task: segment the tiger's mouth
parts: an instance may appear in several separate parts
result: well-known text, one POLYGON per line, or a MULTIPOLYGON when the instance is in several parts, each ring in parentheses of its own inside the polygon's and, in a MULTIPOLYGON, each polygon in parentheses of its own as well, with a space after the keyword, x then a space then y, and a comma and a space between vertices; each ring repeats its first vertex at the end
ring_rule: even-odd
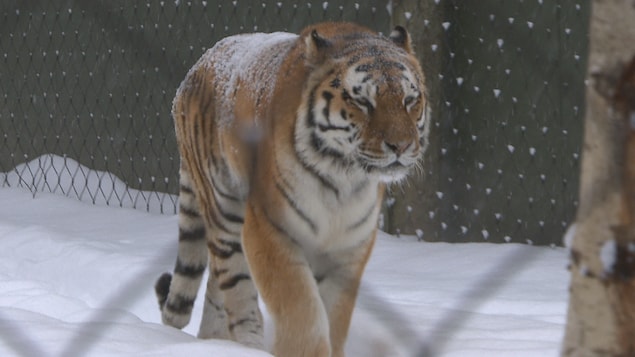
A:
POLYGON ((414 166, 414 164, 406 165, 402 163, 398 160, 396 160, 384 167, 379 169, 378 172, 379 179, 383 182, 388 183, 399 182, 406 178, 409 173, 414 166))
POLYGON ((411 165, 407 165, 403 164, 400 160, 397 159, 385 167, 386 170, 405 169, 403 168, 408 169, 411 165))
POLYGON ((400 181, 406 176, 415 165, 415 161, 405 163, 399 158, 394 158, 393 160, 386 162, 373 162, 361 160, 362 167, 369 175, 377 175, 381 181, 388 182, 400 181))

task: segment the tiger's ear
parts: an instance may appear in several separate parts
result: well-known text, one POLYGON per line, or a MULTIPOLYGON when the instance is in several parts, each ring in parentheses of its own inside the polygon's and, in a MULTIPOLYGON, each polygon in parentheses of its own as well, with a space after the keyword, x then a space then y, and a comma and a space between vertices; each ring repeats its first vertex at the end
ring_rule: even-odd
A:
POLYGON ((325 53, 328 48, 332 46, 332 43, 328 40, 320 35, 317 30, 313 29, 310 34, 305 40, 306 50, 306 56, 308 63, 312 65, 316 65, 322 62, 326 56, 325 57, 325 53))
POLYGON ((401 26, 396 26, 390 34, 389 37, 393 42, 407 51, 407 52, 412 53, 411 39, 409 34, 405 28, 401 26))

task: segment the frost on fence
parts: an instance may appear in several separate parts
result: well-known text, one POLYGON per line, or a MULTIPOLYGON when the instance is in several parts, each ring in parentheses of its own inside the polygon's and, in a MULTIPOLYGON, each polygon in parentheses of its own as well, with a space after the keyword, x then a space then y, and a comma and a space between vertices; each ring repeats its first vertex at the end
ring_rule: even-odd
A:
POLYGON ((46 192, 59 194, 85 202, 100 205, 107 205, 146 210, 155 213, 169 213, 174 214, 178 196, 163 192, 151 191, 141 191, 130 188, 127 184, 110 172, 92 170, 70 158, 47 154, 26 163, 19 165, 7 172, 0 172, 0 182, 11 187, 19 187, 27 189, 35 195, 39 192, 46 192))
MULTIPOLYGON (((11 0, 0 2, 0 172, 28 174, 14 182, 0 175, 0 187, 17 183, 35 190, 62 192, 113 205, 154 206, 146 200, 178 191, 178 157, 170 112, 172 96, 187 71, 206 49, 225 36, 243 32, 298 31, 308 24, 328 20, 352 20, 387 34, 392 23, 406 25, 416 41, 415 47, 424 64, 432 94, 434 141, 422 175, 405 186, 392 188, 383 220, 385 230, 410 234, 426 240, 506 242, 557 244, 575 210, 581 138, 586 39, 589 5, 585 2, 508 1, 504 2, 461 2, 446 0, 396 1, 222 1, 72 2, 57 0, 43 2, 11 0), (145 194, 134 197, 109 188, 62 188, 52 175, 67 173, 79 167, 91 169, 75 171, 72 183, 91 181, 86 172, 107 172, 121 179, 129 188, 145 194), (34 186, 27 166, 52 161, 45 181, 34 186), (66 165, 72 158, 81 166, 58 169, 57 164, 66 165), (49 153, 66 159, 49 161, 49 153)), ((175 200, 161 198, 164 212, 175 212, 175 200)))

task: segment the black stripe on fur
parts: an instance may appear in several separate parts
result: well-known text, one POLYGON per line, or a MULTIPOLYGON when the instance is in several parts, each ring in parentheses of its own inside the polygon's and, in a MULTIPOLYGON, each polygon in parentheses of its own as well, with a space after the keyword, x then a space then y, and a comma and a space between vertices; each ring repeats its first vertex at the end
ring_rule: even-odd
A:
POLYGON ((224 210, 217 200, 215 196, 214 204, 216 208, 216 209, 222 218, 226 221, 236 224, 242 224, 244 223, 244 219, 240 216, 224 210))
POLYGON ((240 231, 235 231, 231 230, 222 222, 221 221, 222 213, 216 203, 214 203, 216 210, 211 210, 211 212, 210 217, 214 224, 216 228, 232 235, 240 235, 240 231))
POLYGON ((344 160, 344 155, 340 152, 330 147, 326 146, 323 139, 318 136, 316 132, 311 132, 311 143, 313 148, 317 153, 333 158, 340 160, 344 160))
MULTIPOLYGON (((305 161, 302 157, 297 150, 294 150, 297 159, 300 163, 303 168, 309 173, 317 178, 321 183, 325 187, 331 190, 339 197, 339 190, 325 177, 318 172, 315 167, 305 161)), ((315 93, 316 89, 314 88, 309 94, 307 109, 307 123, 309 127, 315 127, 316 125, 315 118, 313 112, 313 107, 315 104, 315 93)), ((300 125, 297 122, 296 125, 300 125)))
POLYGON ((210 178, 212 184, 213 192, 215 196, 218 195, 227 200, 237 202, 241 201, 241 199, 231 194, 220 189, 219 188, 217 183, 213 175, 210 178))
POLYGON ((240 281, 247 280, 251 280, 250 276, 246 274, 237 274, 228 279, 221 282, 219 286, 220 290, 227 290, 232 288, 236 286, 240 281))
POLYGON ((250 322, 254 322, 259 325, 259 321, 257 319, 253 318, 244 318, 230 324, 229 325, 228 327, 230 331, 233 331, 237 326, 250 322))
POLYGON ((344 126, 326 125, 318 124, 318 128, 323 132, 334 130, 344 131, 346 132, 350 132, 351 128, 351 126, 344 126))
POLYGON ((169 293, 170 283, 171 285, 172 275, 169 273, 163 273, 158 279, 154 287, 160 308, 163 309, 169 293))
POLYGON ((229 248, 225 249, 217 245, 215 241, 209 241, 208 245, 210 252, 214 257, 221 259, 227 259, 231 257, 236 253, 242 254, 242 248, 240 243, 233 243, 225 241, 218 242, 229 248))
MULTIPOLYGON (((271 226, 273 228, 280 234, 284 236, 294 243, 298 244, 295 238, 282 226, 278 223, 268 214, 266 210, 262 210, 263 215, 264 217, 271 226)), ((253 203, 249 204, 249 209, 250 209, 255 212, 256 211, 256 207, 255 207, 253 203)))
POLYGON ((276 187, 288 204, 296 213, 309 227, 314 234, 317 234, 317 226, 299 206, 286 190, 284 189, 280 183, 276 181, 275 185, 276 187))
POLYGON ((195 297, 186 297, 181 295, 177 295, 172 301, 167 301, 163 308, 173 313, 183 315, 190 314, 192 310, 193 304, 194 306, 195 297))
POLYGON ((363 216, 357 221, 351 225, 347 228, 347 231, 352 231, 358 228, 364 224, 368 221, 372 215, 376 207, 376 203, 373 203, 371 206, 363 216))
POLYGON ((182 262, 180 258, 177 258, 176 264, 175 266, 174 273, 183 276, 190 278, 197 278, 201 276, 204 272, 207 266, 203 265, 189 265, 182 262))
POLYGON ((180 185, 180 192, 183 193, 192 195, 194 194, 193 190, 189 187, 184 185, 180 185))
POLYGON ((200 227, 192 230, 188 230, 184 229, 181 227, 179 227, 179 241, 197 241, 205 238, 206 232, 206 231, 204 227, 200 227))
POLYGON ((179 214, 183 214, 193 219, 200 218, 200 213, 195 209, 188 207, 186 207, 182 204, 180 204, 179 207, 179 214))

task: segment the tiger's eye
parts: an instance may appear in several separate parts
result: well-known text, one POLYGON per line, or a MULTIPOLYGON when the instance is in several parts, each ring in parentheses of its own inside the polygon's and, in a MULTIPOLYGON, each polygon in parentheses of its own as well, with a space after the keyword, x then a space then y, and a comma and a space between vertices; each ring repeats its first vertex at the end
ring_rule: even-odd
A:
POLYGON ((353 99, 352 98, 349 93, 345 90, 343 91, 342 92, 342 99, 349 104, 351 104, 353 99))
POLYGON ((361 109, 365 109, 365 110, 367 114, 373 111, 375 109, 374 108, 371 102, 366 98, 357 98, 359 99, 355 99, 355 104, 361 109))
POLYGON ((416 98, 417 97, 411 96, 407 96, 404 100, 404 106, 408 107, 409 106, 415 102, 416 98))

